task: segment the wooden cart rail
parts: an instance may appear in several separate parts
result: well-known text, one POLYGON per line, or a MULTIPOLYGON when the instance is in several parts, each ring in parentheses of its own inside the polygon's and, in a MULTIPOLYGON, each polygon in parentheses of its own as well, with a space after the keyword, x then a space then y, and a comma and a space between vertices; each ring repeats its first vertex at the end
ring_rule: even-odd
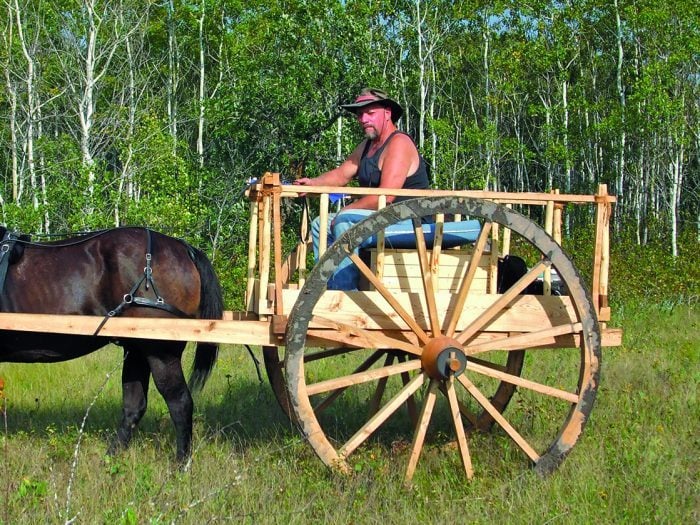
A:
MULTIPOLYGON (((306 261, 309 242, 301 242, 285 260, 282 256, 281 237, 282 222, 280 214, 281 199, 306 195, 319 198, 319 215, 321 224, 327 223, 331 193, 341 193, 349 196, 379 195, 381 208, 386 205, 386 191, 374 188, 334 187, 317 187, 281 185, 278 173, 266 173, 250 191, 251 215, 249 238, 248 276, 246 296, 247 311, 256 313, 262 317, 273 316, 277 318, 277 333, 281 332, 284 320, 305 281, 307 273, 306 261), (290 282, 293 275, 298 275, 298 282, 290 282)), ((427 190, 390 190, 391 195, 407 197, 429 197, 442 196, 479 198, 511 206, 516 205, 540 206, 545 208, 543 229, 561 245, 564 204, 596 205, 595 221, 596 235, 593 262, 591 292, 598 319, 603 323, 610 320, 608 299, 609 243, 609 223, 612 203, 616 202, 616 198, 608 194, 606 186, 600 185, 597 195, 579 195, 551 193, 427 190)), ((489 276, 488 293, 495 293, 497 259, 510 252, 510 230, 499 231, 498 225, 493 226, 490 236, 491 251, 484 253, 489 262, 481 267, 489 276)), ((384 278, 385 252, 390 251, 378 240, 375 267, 378 279, 384 278)), ((319 238, 319 249, 321 256, 327 248, 326 230, 322 227, 319 238)), ((302 238, 308 237, 310 219, 305 212, 300 233, 302 238)), ((621 338, 615 331, 603 334, 613 346, 621 338)), ((546 294, 551 286, 551 275, 547 270, 544 274, 546 294)))

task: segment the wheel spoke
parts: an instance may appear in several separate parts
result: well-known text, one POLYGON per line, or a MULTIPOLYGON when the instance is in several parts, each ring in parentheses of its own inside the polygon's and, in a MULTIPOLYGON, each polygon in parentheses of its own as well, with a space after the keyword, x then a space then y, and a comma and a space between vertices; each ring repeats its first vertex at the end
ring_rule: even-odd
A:
POLYGON ((436 395, 439 385, 438 381, 431 379, 427 394, 423 404, 419 420, 415 430, 412 444, 412 448, 408 463, 405 477, 405 481, 409 482, 412 480, 423 445, 428 426, 431 418, 436 399, 436 395))
POLYGON ((413 370, 420 369, 421 365, 420 360, 411 360, 405 363, 394 364, 389 366, 356 373, 307 385, 306 390, 309 396, 324 392, 345 388, 367 382, 413 370))
MULTIPOLYGON (((374 415, 378 410, 383 396, 386 388, 386 385, 388 381, 388 377, 383 377, 379 379, 372 398, 370 401, 369 415, 374 415)), ((388 352, 384 363, 384 367, 390 366, 393 362, 395 358, 394 354, 388 352)))
POLYGON ((464 469, 468 479, 473 478, 473 469, 465 433, 460 414, 460 409, 454 386, 454 377, 451 377, 447 382, 447 396, 449 403, 452 419, 454 426, 459 449, 464 469))
POLYGON ((421 349, 405 341, 384 335, 377 331, 368 330, 355 326, 314 315, 311 321, 312 324, 331 329, 322 331, 310 329, 309 334, 317 337, 321 337, 327 340, 345 343, 360 348, 382 348, 399 349, 414 355, 421 355, 421 349))
POLYGON ((474 363, 473 361, 467 361, 467 369, 475 372, 507 382, 536 392, 567 401, 571 403, 577 403, 579 399, 578 394, 565 391, 529 380, 507 373, 495 370, 489 367, 474 363))
POLYGON ((535 347, 553 344, 558 336, 580 333, 582 330, 582 323, 570 323, 513 336, 508 336, 479 344, 467 345, 465 352, 469 356, 494 350, 506 350, 510 351, 515 350, 531 349, 535 347))
MULTIPOLYGON (((463 402, 458 399, 457 401, 461 415, 468 420, 470 424, 476 427, 478 423, 477 417, 463 402)), ((447 399, 448 394, 446 387, 442 383, 440 386, 440 390, 447 399)))
POLYGON ((413 218, 413 224, 416 240, 416 245, 418 252, 424 292, 433 337, 437 337, 441 335, 440 322, 438 316, 432 276, 430 270, 430 265, 427 254, 427 250, 421 221, 417 218, 413 218))
POLYGON ((480 232, 471 257, 469 261, 466 274, 460 285, 456 302, 449 314, 449 320, 447 324, 446 333, 447 337, 453 337, 455 332, 456 326, 462 312, 475 275, 489 235, 491 230, 492 222, 485 222, 480 232))
MULTIPOLYGON (((344 392, 347 386, 336 389, 321 402, 314 406, 314 411, 321 412, 324 410, 344 392)), ((357 374, 368 370, 384 353, 380 351, 376 351, 354 370, 353 374, 357 374)))
POLYGON ((485 326, 497 315, 517 296, 531 283, 536 279, 543 270, 549 266, 549 261, 541 261, 519 280, 488 308, 472 323, 456 337, 457 342, 464 343, 485 326))
MULTIPOLYGON (((417 415, 417 409, 415 401, 414 396, 411 396, 406 400, 408 413, 412 423, 415 426, 417 423, 418 416, 417 415)), ((410 379, 408 372, 405 372, 401 374, 402 381, 404 386, 409 383, 410 379)), ((398 362, 404 362, 407 360, 407 356, 404 353, 398 356, 398 362)))
POLYGON ((429 338, 425 331, 417 323, 414 316, 408 313, 396 299, 391 291, 387 289, 385 285, 374 274, 371 270, 357 254, 351 253, 350 257, 361 272, 389 304, 400 317, 419 338, 424 344, 428 342, 429 338))
POLYGON ((503 372, 508 372, 508 367, 505 365, 501 365, 501 364, 474 357, 470 357, 468 361, 479 364, 485 367, 503 372))
POLYGON ((359 347, 340 347, 324 349, 310 353, 304 354, 304 363, 308 363, 319 360, 346 354, 353 352, 357 352, 359 347))
POLYGON ((539 459, 539 455, 535 451, 527 442, 512 426, 492 404, 475 386, 464 374, 458 376, 458 380, 484 409, 488 412, 511 438, 526 454, 534 463, 539 459))
MULTIPOLYGON (((357 431, 355 435, 348 440, 338 452, 340 456, 346 458, 359 446, 380 426, 412 395, 421 387, 424 382, 426 377, 423 372, 417 375, 404 387, 379 411, 371 418, 357 431)), ((421 363, 418 362, 418 368, 421 363)))

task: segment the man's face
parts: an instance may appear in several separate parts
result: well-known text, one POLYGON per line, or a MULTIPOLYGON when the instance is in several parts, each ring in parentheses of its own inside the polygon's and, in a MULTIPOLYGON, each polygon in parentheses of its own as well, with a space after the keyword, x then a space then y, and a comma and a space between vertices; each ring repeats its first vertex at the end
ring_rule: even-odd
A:
POLYGON ((391 111, 387 108, 379 104, 372 104, 357 111, 357 119, 362 127, 367 138, 373 140, 380 136, 387 122, 391 116, 391 111))

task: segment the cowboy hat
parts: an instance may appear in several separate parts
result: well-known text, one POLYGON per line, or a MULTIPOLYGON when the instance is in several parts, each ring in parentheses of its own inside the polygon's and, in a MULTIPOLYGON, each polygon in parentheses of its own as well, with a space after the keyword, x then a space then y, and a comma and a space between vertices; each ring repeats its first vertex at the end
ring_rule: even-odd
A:
POLYGON ((340 107, 355 114, 361 109, 372 104, 377 104, 391 108, 391 116, 392 122, 396 123, 403 113, 403 108, 395 101, 390 98, 387 93, 379 89, 365 88, 357 97, 353 103, 341 105, 340 107))

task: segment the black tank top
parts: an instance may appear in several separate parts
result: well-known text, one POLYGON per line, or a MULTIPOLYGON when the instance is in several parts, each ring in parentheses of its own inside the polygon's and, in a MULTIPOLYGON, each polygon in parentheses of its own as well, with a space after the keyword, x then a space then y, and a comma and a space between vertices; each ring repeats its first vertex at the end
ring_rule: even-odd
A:
MULTIPOLYGON (((358 180, 361 187, 379 187, 381 180, 381 171, 378 166, 379 160, 383 151, 394 136, 398 133, 406 134, 399 131, 394 131, 387 139, 384 143, 372 156, 368 157, 367 152, 370 146, 370 141, 368 140, 363 151, 358 172, 358 180)), ((430 184, 427 165, 424 159, 419 152, 419 165, 416 171, 408 176, 403 184, 402 189, 426 189, 430 188, 430 184)), ((393 202, 395 203, 410 197, 396 197, 393 202)))

